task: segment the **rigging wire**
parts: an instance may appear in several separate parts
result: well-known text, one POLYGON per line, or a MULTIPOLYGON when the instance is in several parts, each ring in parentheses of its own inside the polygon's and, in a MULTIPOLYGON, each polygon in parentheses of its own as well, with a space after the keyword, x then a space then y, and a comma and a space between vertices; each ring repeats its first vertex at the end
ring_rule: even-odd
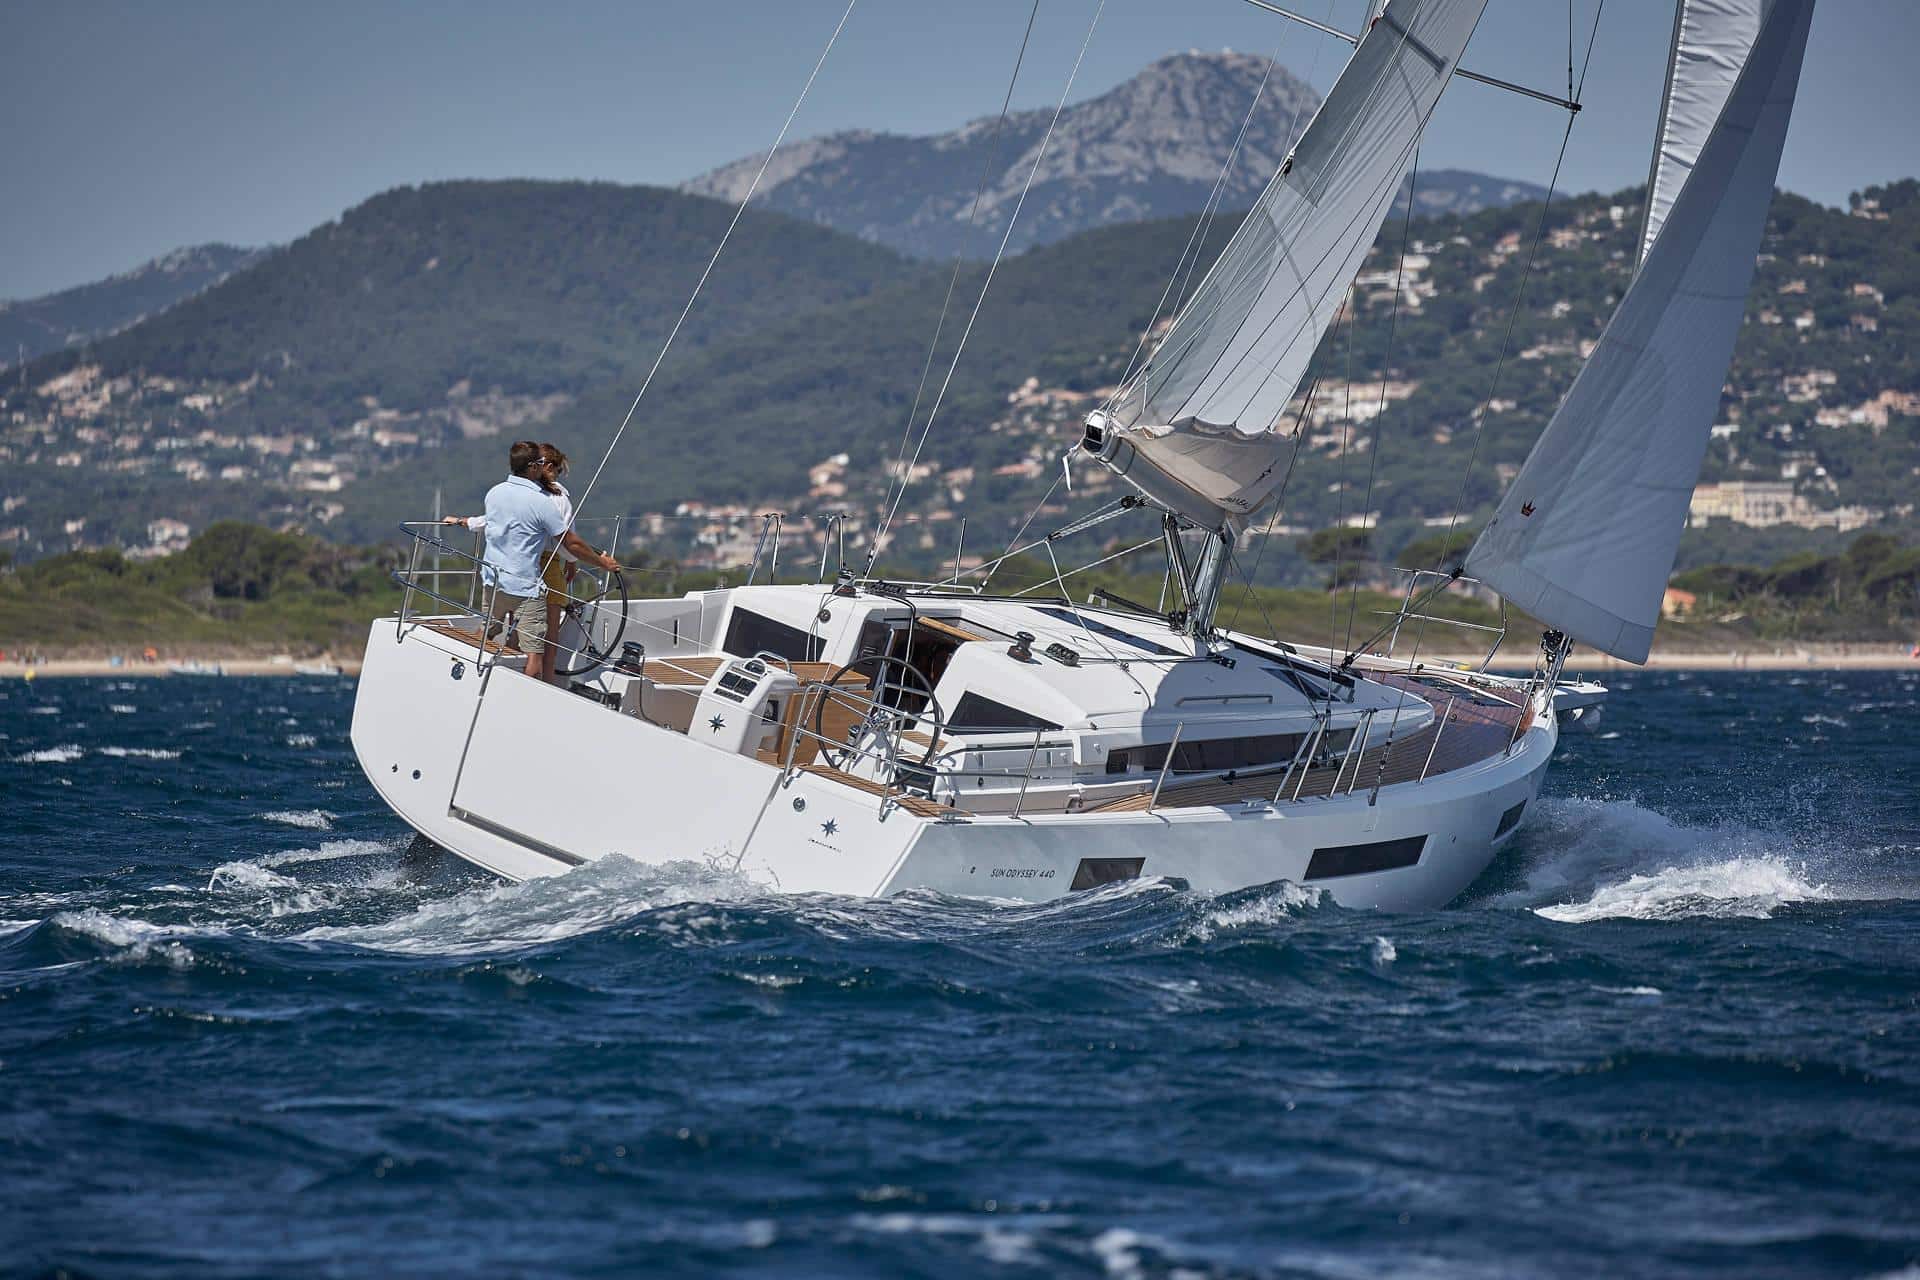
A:
MULTIPOLYGON (((1111 413, 1124 395, 1151 338, 1157 328, 1169 294, 1173 295, 1174 305, 1168 313, 1170 326, 1197 294, 1189 295, 1187 291, 1200 262, 1206 259, 1206 247, 1218 210, 1218 202, 1253 115, 1262 97, 1279 53, 1285 43, 1284 36, 1269 57, 1267 69, 1214 189, 1183 250, 1153 315, 1113 392, 1102 407, 1105 412, 1111 413)), ((1305 97, 1297 97, 1280 143, 1289 156, 1299 140, 1298 129, 1305 97)), ((1311 86, 1324 46, 1324 42, 1314 42, 1306 83, 1311 86)), ((1328 16, 1330 21, 1335 0, 1328 0, 1328 16)), ((1207 277, 1203 276, 1200 286, 1204 288, 1207 277)))
POLYGON ((576 516, 584 509, 606 466, 634 418, 641 403, 679 334, 799 112, 834 46, 849 20, 858 0, 849 0, 847 5, 788 114, 772 146, 767 153, 662 346, 629 409, 616 431, 575 507, 576 516))
POLYGON ((1099 0, 1085 37, 1042 140, 967 322, 908 465, 899 491, 880 524, 867 558, 866 567, 869 571, 877 558, 886 533, 911 481, 911 474, 931 433, 936 418, 967 345, 1039 169, 1047 154, 1057 125, 1104 11, 1106 0, 1099 0))
MULTIPOLYGON (((890 476, 882 510, 892 501, 894 483, 905 474, 902 468, 917 417, 964 262, 965 237, 955 254, 949 280, 936 326, 929 344, 915 395, 896 451, 895 474, 890 476)), ((1036 19, 1040 0, 1034 0, 994 130, 988 154, 968 213, 967 232, 971 233, 977 224, 981 203, 999 155, 1003 132, 1036 19)))
MULTIPOLYGON (((1176 313, 1193 269, 1204 254, 1205 232, 1209 228, 1216 209, 1277 62, 1278 56, 1285 43, 1284 35, 1269 56, 1266 67, 1219 173, 1153 311, 1149 324, 1144 330, 1116 385, 1103 408, 1110 411, 1135 370, 1171 298, 1175 300, 1176 313), (1176 281, 1180 292, 1175 292, 1176 281)), ((1293 120, 1289 122, 1287 133, 1282 138, 1282 146, 1290 144, 1293 120)), ((1298 104, 1296 100, 1294 118, 1297 122, 1298 104)))
MULTIPOLYGON (((1387 395, 1391 372, 1391 364, 1404 283, 1404 272, 1417 189, 1419 154, 1416 150, 1408 180, 1407 201, 1386 344, 1383 357, 1380 401, 1376 412, 1366 491, 1360 511, 1363 525, 1372 508, 1372 501, 1387 417, 1387 395)), ((1359 586, 1357 578, 1350 592, 1346 642, 1351 645, 1359 586)))
MULTIPOLYGON (((1506 323, 1500 351, 1476 428, 1459 495, 1449 516, 1436 567, 1444 566, 1451 555, 1453 535, 1468 495, 1471 478, 1486 431, 1485 420, 1505 366, 1518 313, 1523 304, 1569 143, 1572 129, 1577 116, 1569 114, 1536 229, 1506 323)), ((1573 97, 1582 95, 1597 37, 1597 31, 1606 0, 1598 0, 1588 42, 1573 97)), ((1464 555, 1461 564, 1455 566, 1448 581, 1460 576, 1464 569, 1464 555)))
MULTIPOLYGON (((1347 483, 1346 475, 1352 424, 1351 407, 1353 381, 1352 377, 1354 334, 1357 322, 1357 306, 1348 313, 1346 363, 1344 377, 1344 397, 1341 452, 1339 456, 1338 485, 1334 546, 1335 554, 1332 579, 1329 587, 1330 605, 1328 650, 1331 655, 1338 633, 1338 599, 1345 540, 1338 532, 1346 527, 1345 502, 1347 483)), ((1348 300, 1354 297, 1354 286, 1349 285, 1348 300)))

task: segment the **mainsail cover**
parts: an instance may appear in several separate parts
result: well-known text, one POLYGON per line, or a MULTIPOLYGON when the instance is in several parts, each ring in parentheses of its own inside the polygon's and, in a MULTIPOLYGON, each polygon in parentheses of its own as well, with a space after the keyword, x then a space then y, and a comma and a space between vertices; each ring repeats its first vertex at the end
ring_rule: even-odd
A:
POLYGON ((1185 514, 1216 527, 1252 512, 1278 485, 1288 432, 1281 416, 1410 168, 1419 138, 1479 19, 1486 0, 1391 0, 1362 36, 1350 61, 1293 151, 1169 331, 1150 362, 1117 398, 1108 425, 1134 448, 1123 473, 1143 467, 1172 478, 1172 486, 1132 473, 1150 494, 1178 493, 1185 514))
POLYGON ((1747 62, 1644 264, 1569 392, 1466 559, 1466 570, 1536 617, 1581 642, 1632 662, 1645 661, 1741 321, 1799 77, 1814 0, 1773 0, 1747 62))
POLYGON ((1655 147, 1648 181, 1648 196, 1636 264, 1644 262, 1748 58, 1760 26, 1766 0, 1677 0, 1669 67, 1657 125, 1655 147))

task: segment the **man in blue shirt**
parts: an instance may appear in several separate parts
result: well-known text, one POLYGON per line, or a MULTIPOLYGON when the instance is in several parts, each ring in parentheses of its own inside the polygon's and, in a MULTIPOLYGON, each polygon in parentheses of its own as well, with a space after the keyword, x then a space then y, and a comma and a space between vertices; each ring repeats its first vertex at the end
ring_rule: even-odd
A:
POLYGON ((574 533, 549 487, 542 446, 532 441, 517 441, 510 448, 510 476, 487 493, 485 511, 485 547, 482 570, 485 581, 493 588, 488 635, 517 632, 519 647, 528 654, 526 674, 545 681, 550 665, 541 567, 557 541, 578 559, 609 571, 621 570, 618 561, 593 549, 574 533))

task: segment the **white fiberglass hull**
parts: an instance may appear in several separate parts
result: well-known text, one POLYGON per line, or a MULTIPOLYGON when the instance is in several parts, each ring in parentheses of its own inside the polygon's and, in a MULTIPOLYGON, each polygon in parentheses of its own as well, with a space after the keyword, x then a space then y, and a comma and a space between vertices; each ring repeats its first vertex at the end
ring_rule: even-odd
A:
POLYGON ((1043 900, 1122 874, 1179 878, 1208 893, 1285 880, 1322 888, 1341 905, 1411 911, 1443 906, 1479 875, 1540 787, 1559 732, 1551 710, 1543 710, 1507 752, 1424 780, 1322 799, 1134 812, 921 816, 880 796, 722 750, 500 667, 476 671, 473 648, 418 626, 399 631, 391 620, 374 624, 358 689, 351 735, 360 764, 384 800, 416 831, 472 863, 515 880, 554 874, 613 853, 648 864, 703 859, 784 891, 878 896, 917 887, 962 895, 1043 900), (1342 850, 1397 848, 1418 858, 1390 869, 1353 872, 1342 850))

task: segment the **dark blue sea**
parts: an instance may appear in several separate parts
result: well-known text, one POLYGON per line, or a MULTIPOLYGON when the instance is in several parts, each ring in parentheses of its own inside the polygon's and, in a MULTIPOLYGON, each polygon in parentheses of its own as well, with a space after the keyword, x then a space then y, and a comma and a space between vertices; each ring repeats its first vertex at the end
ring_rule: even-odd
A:
MULTIPOLYGON (((523 887, 499 884, 412 840, 359 776, 346 740, 352 682, 320 679, 46 680, 0 687, 0 1271, 101 1276, 742 1274, 794 1276, 1920 1276, 1920 673, 1634 674, 1619 678, 1602 730, 1569 738, 1524 832, 1461 904, 1416 916, 1348 912, 1287 884, 1210 897, 1161 880, 1111 887, 1041 908, 911 894, 885 901, 775 896, 687 861, 662 871, 614 860, 523 887)), ((560 793, 556 806, 626 800, 560 793)))

